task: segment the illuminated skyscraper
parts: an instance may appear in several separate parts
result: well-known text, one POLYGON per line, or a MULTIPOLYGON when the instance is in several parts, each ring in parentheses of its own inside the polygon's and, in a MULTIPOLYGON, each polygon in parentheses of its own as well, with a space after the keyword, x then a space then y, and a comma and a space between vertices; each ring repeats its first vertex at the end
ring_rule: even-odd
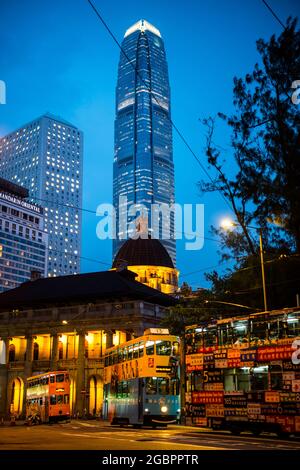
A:
MULTIPOLYGON (((140 20, 126 31, 122 45, 123 51, 120 56, 116 94, 115 144, 114 167, 114 182, 113 193, 114 205, 117 211, 117 238, 114 242, 113 249, 114 258, 127 235, 119 229, 119 196, 126 196, 128 206, 132 204, 141 204, 147 208, 149 232, 153 234, 153 228, 150 209, 152 204, 159 204, 164 203, 170 205, 174 204, 174 173, 172 139, 172 128, 170 120, 170 90, 165 49, 160 31, 145 20, 140 20)), ((174 217, 171 212, 169 219, 160 220, 159 237, 175 264, 176 260, 176 246, 174 236, 174 217), (171 233, 169 239, 164 239, 166 228, 169 224, 171 233)))
POLYGON ((0 173, 5 179, 29 189, 29 199, 44 207, 44 229, 49 238, 48 265, 48 276, 75 274, 80 273, 81 217, 81 212, 78 208, 82 207, 82 168, 83 136, 81 131, 71 124, 50 114, 46 114, 25 125, 0 139, 0 173))

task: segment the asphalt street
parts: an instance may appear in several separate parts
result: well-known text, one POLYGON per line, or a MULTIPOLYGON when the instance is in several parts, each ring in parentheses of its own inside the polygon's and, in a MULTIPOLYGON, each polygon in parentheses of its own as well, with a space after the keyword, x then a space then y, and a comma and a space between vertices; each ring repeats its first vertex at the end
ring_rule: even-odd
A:
POLYGON ((189 451, 196 450, 282 450, 300 450, 300 438, 291 438, 287 440, 280 439, 273 435, 264 434, 258 437, 245 433, 239 436, 234 436, 226 432, 215 432, 188 426, 171 426, 159 429, 136 429, 129 427, 113 427, 106 423, 95 421, 85 421, 78 420, 64 424, 44 425, 28 427, 19 423, 15 426, 6 426, 0 427, 0 449, 5 450, 127 450, 185 450, 189 451))

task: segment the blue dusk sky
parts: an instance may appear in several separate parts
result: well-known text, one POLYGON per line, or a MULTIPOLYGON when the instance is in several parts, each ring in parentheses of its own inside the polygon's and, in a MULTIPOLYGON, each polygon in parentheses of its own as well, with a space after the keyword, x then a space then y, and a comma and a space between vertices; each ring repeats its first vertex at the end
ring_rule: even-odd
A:
MULTIPOLYGON (((112 180, 114 137, 115 91, 118 63, 120 51, 86 0, 0 0, 0 79, 7 83, 7 105, 0 105, 0 137, 43 114, 49 112, 70 121, 84 132, 84 160, 83 207, 94 211, 100 203, 112 201, 112 180)), ((268 39, 273 33, 280 34, 282 28, 261 0, 127 0, 93 1, 120 42, 123 38, 125 30, 141 18, 146 19, 160 30, 165 43, 171 88, 172 118, 202 162, 206 166, 204 151, 205 131, 199 120, 219 112, 232 113, 232 85, 234 76, 244 76, 259 59, 255 43, 258 38, 268 39)), ((206 177, 189 151, 174 133, 174 150, 176 203, 205 204, 205 236, 209 238, 211 224, 217 225, 224 215, 230 215, 230 211, 219 194, 200 195, 196 183, 206 177)), ((181 273, 180 282, 187 280, 194 288, 207 285, 203 274, 213 266, 221 272, 230 265, 219 265, 218 242, 206 240, 200 251, 186 251, 184 240, 177 243, 177 266, 181 273)), ((111 262, 112 242, 98 240, 96 234, 97 216, 83 212, 82 257, 95 259, 108 264, 98 264, 93 260, 82 259, 82 272, 102 270, 108 268, 111 262)), ((271 6, 284 23, 289 15, 299 16, 300 5, 297 0, 268 0, 271 6)), ((224 155, 231 166, 230 137, 226 128, 219 126, 214 141, 225 149, 224 155)))

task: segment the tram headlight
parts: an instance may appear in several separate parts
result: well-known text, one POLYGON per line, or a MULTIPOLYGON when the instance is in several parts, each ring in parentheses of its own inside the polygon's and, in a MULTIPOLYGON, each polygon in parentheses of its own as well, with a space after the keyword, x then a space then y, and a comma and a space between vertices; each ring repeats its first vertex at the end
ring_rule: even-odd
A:
POLYGON ((146 412, 144 413, 146 413, 150 412, 149 411, 148 407, 147 409, 146 407, 144 411, 146 412))
POLYGON ((167 406, 162 406, 161 408, 161 412, 164 413, 166 413, 168 410, 167 406))

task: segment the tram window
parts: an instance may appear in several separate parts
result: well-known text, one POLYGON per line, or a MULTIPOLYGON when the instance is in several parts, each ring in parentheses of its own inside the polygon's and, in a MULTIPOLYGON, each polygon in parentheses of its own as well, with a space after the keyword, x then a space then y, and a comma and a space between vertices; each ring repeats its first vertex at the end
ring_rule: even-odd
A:
POLYGON ((132 359, 133 351, 133 347, 131 344, 128 348, 128 360, 131 360, 132 359))
POLYGON ((119 363, 123 362, 124 359, 122 358, 124 357, 123 354, 123 349, 119 349, 118 352, 118 361, 119 363))
POLYGON ((186 334, 185 341, 185 350, 186 354, 188 354, 194 351, 195 343, 194 345, 193 336, 192 334, 186 334))
POLYGON ((237 376, 235 372, 235 369, 224 369, 224 390, 227 392, 231 392, 236 391, 238 390, 237 385, 237 376))
POLYGON ((124 397, 128 397, 129 393, 129 388, 128 383, 129 382, 125 381, 123 382, 122 383, 122 396, 124 397))
POLYGON ((202 348, 203 346, 203 333, 202 329, 200 329, 196 328, 194 338, 193 352, 197 352, 197 350, 202 348))
POLYGON ((144 342, 140 342, 139 345, 139 357, 143 357, 144 353, 144 342))
POLYGON ((163 341, 160 340, 156 341, 156 353, 157 355, 161 355, 170 356, 171 354, 171 342, 169 341, 163 341))
POLYGON ((127 347, 124 347, 123 352, 123 360, 126 361, 128 360, 128 351, 127 347))
POLYGON ((250 391, 250 368, 248 367, 243 367, 239 369, 238 368, 236 373, 237 375, 237 390, 246 392, 250 391))
POLYGON ((179 395, 179 382, 178 378, 174 378, 170 380, 170 395, 179 395))
POLYGON ((64 404, 69 404, 69 394, 65 394, 64 397, 64 404))
POLYGON ((54 383, 55 381, 55 377, 56 376, 52 375, 50 377, 50 383, 54 383))
POLYGON ((164 378, 159 378, 158 381, 158 393, 161 395, 168 395, 169 393, 169 380, 164 378))
POLYGON ((296 312, 288 314, 286 322, 287 323, 287 327, 288 337, 299 336, 300 334, 300 312, 296 312))
POLYGON ((241 320, 237 321, 233 321, 233 342, 235 345, 247 342, 248 340, 248 320, 241 320))
POLYGON ((179 344, 176 340, 175 342, 173 342, 172 353, 175 357, 176 356, 179 354, 179 344))
POLYGON ((112 363, 112 353, 109 353, 108 360, 109 365, 112 365, 113 361, 112 363))
POLYGON ((214 328, 207 328, 203 329, 203 337, 204 347, 212 347, 216 345, 217 331, 216 327, 212 327, 214 328))
POLYGON ((219 331, 219 345, 222 346, 231 346, 233 343, 233 333, 231 323, 227 322, 229 323, 221 324, 220 324, 218 329, 219 331))
POLYGON ((146 378, 146 394, 149 395, 153 395, 157 393, 157 378, 155 377, 150 377, 146 378))
POLYGON ((50 398, 50 405, 56 405, 56 395, 51 395, 50 398))
POLYGON ((117 364, 118 362, 118 353, 116 350, 113 354, 113 364, 117 364))
POLYGON ((40 406, 43 405, 43 398, 40 398, 39 400, 39 404, 40 406))
POLYGON ((268 333, 269 339, 279 339, 280 335, 281 324, 280 317, 272 317, 270 320, 269 325, 269 329, 268 333))
POLYGON ((203 373, 199 371, 194 371, 193 370, 191 379, 192 381, 192 391, 202 391, 204 387, 203 383, 204 383, 203 373))
POLYGON ((280 365, 270 365, 271 385, 271 389, 274 390, 282 390, 283 386, 282 369, 280 365))
POLYGON ((59 383, 64 382, 64 374, 57 374, 56 377, 56 382, 59 383))
POLYGON ((154 341, 147 341, 146 344, 146 354, 149 355, 153 355, 154 353, 154 341))
POLYGON ((116 387, 116 397, 118 398, 122 398, 122 382, 117 382, 116 387))
POLYGON ((47 385, 49 382, 49 377, 44 377, 42 381, 43 385, 47 385))
POLYGON ((267 339, 268 327, 268 325, 264 318, 254 318, 252 319, 251 320, 251 341, 262 341, 262 342, 267 339))
POLYGON ((251 390, 254 391, 260 391, 267 390, 268 388, 268 366, 258 366, 260 367, 253 368, 250 376, 251 384, 251 390))
POLYGON ((63 395, 57 395, 57 404, 62 404, 63 402, 63 395))
POLYGON ((138 343, 136 343, 135 345, 134 343, 133 352, 133 358, 138 358, 139 354, 138 343))

